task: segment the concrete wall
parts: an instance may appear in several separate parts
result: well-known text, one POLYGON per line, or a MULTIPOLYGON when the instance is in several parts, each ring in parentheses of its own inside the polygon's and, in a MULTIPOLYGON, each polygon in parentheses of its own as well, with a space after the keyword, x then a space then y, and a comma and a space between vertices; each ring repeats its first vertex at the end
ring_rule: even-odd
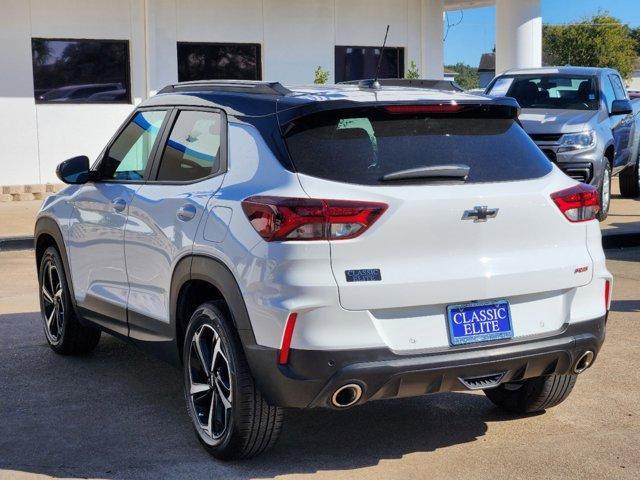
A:
MULTIPOLYGON (((263 78, 288 83, 312 83, 316 66, 329 70, 333 79, 335 45, 380 45, 386 25, 391 24, 388 45, 405 48, 405 67, 413 60, 421 68, 428 56, 421 27, 425 6, 438 0, 110 0, 16 0, 0 2, 0 110, 0 185, 40 183, 55 181, 55 166, 66 158, 83 153, 95 159, 118 126, 137 103, 169 83, 177 81, 176 41, 261 43, 263 78), (130 47, 130 68, 133 105, 70 105, 34 104, 31 47, 31 37, 61 38, 127 39, 130 47)), ((432 24, 438 12, 431 14, 426 15, 432 24)), ((442 45, 432 46, 440 57, 442 45)))

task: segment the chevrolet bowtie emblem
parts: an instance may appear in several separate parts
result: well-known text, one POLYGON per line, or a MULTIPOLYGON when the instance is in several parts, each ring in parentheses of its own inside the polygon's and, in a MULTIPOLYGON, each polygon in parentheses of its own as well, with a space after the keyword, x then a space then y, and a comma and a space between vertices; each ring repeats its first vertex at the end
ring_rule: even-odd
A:
POLYGON ((466 220, 473 219, 474 223, 482 222, 486 222, 487 219, 496 217, 499 209, 495 208, 489 208, 486 206, 475 206, 473 209, 464 211, 462 218, 462 220, 466 220))

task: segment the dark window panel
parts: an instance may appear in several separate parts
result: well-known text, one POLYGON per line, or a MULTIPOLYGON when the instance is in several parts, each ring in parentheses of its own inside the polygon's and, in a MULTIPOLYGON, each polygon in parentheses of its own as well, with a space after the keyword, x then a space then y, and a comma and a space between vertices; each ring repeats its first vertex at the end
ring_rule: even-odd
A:
MULTIPOLYGON (((351 46, 335 46, 335 78, 337 82, 367 79, 374 78, 381 52, 381 47, 351 46)), ((404 48, 398 47, 385 47, 381 65, 379 78, 400 78, 404 77, 404 48)))
POLYGON ((260 45, 256 44, 199 43, 187 42, 178 42, 177 46, 178 58, 178 81, 186 81, 220 79, 261 80, 261 52, 260 45))
POLYGON ((131 99, 129 68, 129 41, 115 40, 55 39, 32 38, 32 52, 35 99, 37 103, 130 103, 131 99))

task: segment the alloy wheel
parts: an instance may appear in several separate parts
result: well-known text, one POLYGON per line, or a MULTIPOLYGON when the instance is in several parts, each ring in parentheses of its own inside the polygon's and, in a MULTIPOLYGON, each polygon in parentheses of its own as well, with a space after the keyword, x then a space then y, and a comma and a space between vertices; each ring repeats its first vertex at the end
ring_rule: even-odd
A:
POLYGON ((220 336, 211 325, 203 324, 198 329, 193 336, 190 346, 188 372, 190 407, 201 434, 207 442, 215 445, 221 442, 229 426, 232 409, 232 394, 231 374, 225 348, 220 336))
POLYGON ((43 271, 41 290, 41 294, 46 334, 52 344, 56 344, 60 342, 62 335, 65 318, 65 295, 60 274, 53 260, 47 258, 43 271))

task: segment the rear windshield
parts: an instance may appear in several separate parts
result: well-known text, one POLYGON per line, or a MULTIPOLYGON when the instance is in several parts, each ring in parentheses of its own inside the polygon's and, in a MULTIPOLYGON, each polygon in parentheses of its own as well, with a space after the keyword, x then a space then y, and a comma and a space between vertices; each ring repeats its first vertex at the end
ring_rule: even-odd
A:
MULTIPOLYGON (((459 118, 454 116, 416 114, 399 115, 372 108, 364 109, 323 112, 305 117, 289 126, 285 131, 285 140, 295 168, 299 173, 334 181, 367 185, 390 184, 381 180, 387 174, 415 168, 459 164, 470 167, 466 183, 510 181, 538 178, 547 174, 552 168, 548 160, 517 123, 511 119, 489 118, 459 118)), ((418 182, 434 181, 422 179, 418 182)))
POLYGON ((599 109, 598 92, 595 77, 563 75, 554 75, 506 76, 500 77, 495 81, 488 94, 492 96, 507 96, 515 98, 522 108, 553 109, 594 110, 599 109))

